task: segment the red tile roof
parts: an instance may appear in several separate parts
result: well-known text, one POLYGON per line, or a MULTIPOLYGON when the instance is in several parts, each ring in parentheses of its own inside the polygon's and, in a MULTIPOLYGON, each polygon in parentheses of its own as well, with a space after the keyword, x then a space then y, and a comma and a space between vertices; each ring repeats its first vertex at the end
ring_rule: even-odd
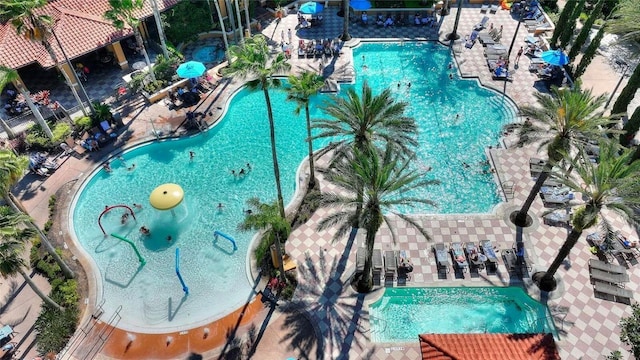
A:
POLYGON ((424 334, 419 336, 422 355, 422 360, 475 360, 479 359, 488 360, 561 360, 552 334, 424 334))
MULTIPOLYGON (((108 0, 52 0, 38 12, 52 17, 55 23, 53 28, 68 56, 72 59, 90 52, 128 36, 132 33, 131 29, 117 30, 109 21, 104 19, 102 14, 109 9, 108 0)), ((28 40, 22 36, 18 35, 10 23, 0 24, 0 64, 16 69, 37 61, 43 67, 51 67, 55 65, 46 50, 40 45, 28 40)), ((149 1, 145 1, 143 9, 136 14, 140 18, 145 18, 152 15, 152 9, 149 1)), ((162 11, 177 4, 178 0, 158 0, 158 9, 162 11)), ((53 37, 50 41, 59 60, 62 61, 63 57, 53 37)))

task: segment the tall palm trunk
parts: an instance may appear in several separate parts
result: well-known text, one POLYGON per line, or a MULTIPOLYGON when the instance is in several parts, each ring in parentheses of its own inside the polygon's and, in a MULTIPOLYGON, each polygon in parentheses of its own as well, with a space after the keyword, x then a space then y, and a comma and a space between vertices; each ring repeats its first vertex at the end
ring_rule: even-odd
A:
POLYGON ((41 127, 49 139, 53 139, 53 134, 50 128, 46 122, 39 109, 32 101, 30 95, 27 91, 22 83, 16 82, 15 85, 18 90, 25 99, 26 104, 32 112, 37 122, 41 127))
POLYGON ((154 81, 156 80, 155 75, 151 66, 151 63, 145 46, 140 32, 137 26, 136 25, 133 29, 135 38, 136 38, 136 43, 143 55, 146 63, 150 78, 154 81))
MULTIPOLYGON (((70 279, 75 277, 75 274, 66 263, 60 256, 56 251, 55 247, 50 243, 47 237, 40 229, 36 224, 31 221, 26 222, 30 227, 36 231, 40 238, 41 242, 45 248, 46 251, 51 255, 55 262, 59 265, 65 276, 65 277, 70 279)), ((16 198, 9 191, 8 196, 4 197, 5 202, 12 208, 14 212, 23 214, 27 214, 26 210, 16 198)))
POLYGON ((248 6, 248 1, 250 0, 243 0, 244 9, 246 26, 246 37, 250 37, 251 35, 251 27, 250 16, 248 6))
POLYGON ((527 218, 527 214, 532 204, 539 192, 544 183, 548 178, 553 167, 552 162, 547 162, 542 171, 539 175, 525 202, 522 206, 515 218, 515 225, 522 227, 526 226, 527 218))
POLYGON ((314 188, 316 183, 315 178, 315 167, 314 162, 313 149, 311 129, 311 125, 309 107, 308 102, 305 106, 306 119, 307 125, 308 152, 309 152, 308 156, 309 160, 310 174, 310 178, 308 182, 308 188, 314 188))
POLYGON ((62 307, 41 291, 38 287, 24 270, 22 267, 18 267, 18 272, 21 274, 25 281, 32 289, 45 303, 61 312, 65 309, 62 307))
POLYGON ((285 214, 283 197, 282 192, 280 175, 276 144, 275 132, 275 128, 273 116, 272 105, 270 101, 270 98, 266 81, 263 81, 262 86, 263 92, 266 100, 269 123, 270 133, 270 139, 272 154, 272 159, 273 163, 275 180, 277 189, 277 198, 279 209, 280 214, 282 218, 286 218, 285 214))
POLYGON ((539 286, 541 289, 550 291, 555 284, 554 276, 557 271, 578 241, 582 233, 582 229, 574 227, 563 244, 554 260, 542 277, 539 282, 539 286))
POLYGON ((214 0, 214 4, 217 14, 221 27, 223 41, 225 48, 225 54, 228 62, 231 63, 231 57, 229 53, 229 47, 226 30, 219 5, 218 0, 214 0))
POLYGON ((240 31, 240 39, 241 43, 244 43, 244 31, 242 31, 241 13, 239 7, 239 0, 235 0, 235 7, 238 24, 238 28, 240 31))
POLYGON ((160 12, 159 12, 156 0, 151 0, 151 3, 153 11, 154 18, 158 32, 159 37, 163 54, 167 60, 169 58, 169 54, 166 43, 166 39, 161 19, 160 12))
POLYGON ((367 226, 366 244, 367 250, 362 277, 358 283, 358 292, 370 292, 373 286, 372 269, 372 257, 375 241, 375 237, 382 223, 381 219, 382 215, 378 209, 371 209, 371 218, 374 219, 367 226))
POLYGON ((343 3, 343 33, 341 37, 342 42, 343 41, 347 41, 351 40, 351 36, 348 31, 349 29, 349 4, 350 4, 349 0, 343 0, 342 5, 343 3))
MULTIPOLYGON (((50 56, 59 72, 62 73, 66 83, 71 90, 74 97, 80 107, 80 109, 85 116, 89 116, 82 101, 78 94, 76 89, 68 75, 61 66, 56 54, 55 53, 48 40, 42 40, 41 42, 50 56)), ((74 71, 74 69, 70 68, 69 71, 74 71)))
POLYGON ((8 124, 5 119, 0 118, 0 125, 3 129, 7 135, 8 139, 14 139, 16 135, 15 134, 13 131, 13 130, 8 124))
MULTIPOLYGON (((268 114, 270 133, 270 138, 275 179, 276 183, 277 191, 278 208, 280 215, 283 219, 287 219, 285 214, 283 198, 282 194, 280 174, 277 154, 275 134, 275 128, 272 107, 266 81, 262 81, 262 87, 266 102, 268 114)), ((286 281, 284 269, 280 235, 279 231, 275 231, 276 249, 276 255, 278 256, 279 262, 278 260, 281 275, 281 279, 284 283, 286 281)))

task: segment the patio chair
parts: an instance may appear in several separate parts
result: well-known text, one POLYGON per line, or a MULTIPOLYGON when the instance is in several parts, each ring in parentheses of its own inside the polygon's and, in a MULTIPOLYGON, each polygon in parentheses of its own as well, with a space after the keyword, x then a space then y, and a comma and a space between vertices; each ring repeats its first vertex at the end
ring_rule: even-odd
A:
POLYGON ((452 242, 450 250, 453 261, 457 269, 464 273, 469 266, 467 260, 466 260, 462 243, 458 242, 452 242))
POLYGON ((470 264, 470 268, 479 270, 484 268, 484 262, 480 259, 478 250, 474 242, 467 242, 464 247, 464 251, 470 264))
POLYGON ((494 249, 492 245, 491 240, 480 240, 480 248, 483 254, 485 255, 486 259, 485 261, 487 269, 497 270, 498 263, 498 259, 495 253, 494 249))
POLYGON ((438 243, 433 245, 433 250, 435 254, 438 272, 441 272, 445 274, 450 271, 449 266, 451 265, 449 259, 448 252, 444 243, 438 243))
POLYGON ((395 251, 388 250, 390 251, 385 251, 384 255, 385 265, 385 284, 390 283, 392 284, 395 279, 397 268, 397 259, 395 251))
POLYGON ((373 249, 372 257, 373 269, 372 273, 373 277, 373 281, 374 285, 379 285, 380 283, 380 278, 384 267, 383 262, 383 258, 381 249, 373 249))
POLYGON ((490 6, 489 3, 485 2, 486 3, 483 3, 480 9, 481 14, 482 13, 486 13, 488 11, 490 6))
POLYGON ((474 26, 474 30, 480 31, 486 28, 486 25, 489 20, 489 18, 488 16, 484 16, 482 20, 474 26))
POLYGON ((498 10, 498 4, 494 4, 496 3, 492 4, 489 10, 490 13, 496 13, 498 10))

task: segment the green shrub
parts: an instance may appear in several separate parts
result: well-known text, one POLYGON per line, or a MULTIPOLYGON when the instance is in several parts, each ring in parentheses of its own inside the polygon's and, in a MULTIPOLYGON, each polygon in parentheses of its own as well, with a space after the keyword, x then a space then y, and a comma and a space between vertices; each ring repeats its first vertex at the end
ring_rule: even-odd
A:
POLYGON ((78 131, 80 132, 88 130, 92 128, 93 127, 92 123, 92 119, 88 116, 83 116, 75 121, 75 125, 78 131))
POLYGON ((53 222, 52 220, 48 220, 44 225, 43 229, 45 233, 49 233, 48 232, 51 228, 53 226, 53 222))
POLYGON ((51 195, 49 199, 48 204, 49 215, 51 216, 53 213, 55 209, 56 200, 56 196, 55 195, 51 195))
POLYGON ((149 94, 151 94, 155 93, 159 91, 167 85, 167 81, 161 80, 155 80, 157 81, 152 81, 144 85, 143 90, 149 94))
POLYGON ((78 285, 76 279, 70 279, 65 281, 56 288, 60 293, 62 297, 62 301, 61 305, 65 307, 69 306, 73 306, 77 304, 79 300, 79 296, 77 288, 78 285))
POLYGON ((157 80, 169 82, 171 81, 174 75, 176 75, 176 70, 181 60, 177 57, 171 57, 168 59, 161 55, 157 55, 156 62, 153 68, 154 73, 157 80))
POLYGON ((41 246, 41 241, 39 237, 34 237, 31 241, 32 246, 30 250, 30 266, 31 268, 35 268, 40 258, 39 250, 41 246))
POLYGON ((270 257, 270 247, 274 242, 272 238, 265 236, 260 241, 258 245, 254 251, 254 255, 256 259, 257 265, 261 266, 266 263, 270 264, 271 262, 269 261, 270 257))
POLYGON ((27 146, 29 150, 38 151, 49 151, 56 150, 57 146, 67 138, 71 133, 71 129, 69 124, 65 122, 60 122, 53 124, 49 124, 53 134, 53 139, 49 139, 45 134, 42 128, 39 124, 34 124, 27 130, 27 134, 25 140, 27 146))
POLYGON ((582 24, 583 23, 588 19, 589 15, 588 16, 585 12, 581 12, 579 16, 579 20, 582 24))
MULTIPOLYGON (((57 278, 58 274, 61 270, 58 264, 54 262, 53 263, 49 262, 44 259, 40 259, 37 263, 36 266, 36 270, 44 275, 49 279, 53 279, 57 278)), ((49 255, 46 256, 49 257, 49 255)))
POLYGON ((131 77, 131 80, 128 85, 132 92, 139 92, 143 89, 143 85, 146 77, 148 76, 148 72, 143 72, 137 73, 131 77))
POLYGON ((110 122, 113 117, 110 106, 109 105, 97 102, 93 102, 93 105, 95 112, 91 117, 92 122, 91 123, 91 127, 98 126, 101 122, 106 120, 110 122))
MULTIPOLYGON (((67 307, 61 312, 45 304, 43 304, 40 314, 34 325, 36 333, 36 347, 38 352, 42 354, 53 353, 59 353, 65 346, 75 331, 79 316, 79 312, 76 305, 72 305, 67 307)), ((60 304, 60 296, 57 292, 52 292, 52 299, 60 304)))

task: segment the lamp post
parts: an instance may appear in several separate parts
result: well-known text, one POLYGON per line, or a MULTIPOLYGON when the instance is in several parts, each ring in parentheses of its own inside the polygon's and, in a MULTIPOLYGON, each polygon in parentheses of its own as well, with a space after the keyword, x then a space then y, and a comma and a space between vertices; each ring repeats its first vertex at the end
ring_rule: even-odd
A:
POLYGON ((625 61, 621 60, 616 60, 617 64, 625 67, 625 68, 620 78, 610 96, 603 109, 607 109, 607 108, 614 97, 626 74, 629 69, 630 66, 625 61))

